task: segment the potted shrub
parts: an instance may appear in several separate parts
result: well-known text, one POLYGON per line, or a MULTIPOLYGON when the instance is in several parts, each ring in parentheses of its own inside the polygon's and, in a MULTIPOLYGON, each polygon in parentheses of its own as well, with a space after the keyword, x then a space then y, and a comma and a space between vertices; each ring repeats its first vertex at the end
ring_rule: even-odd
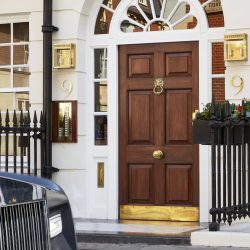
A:
MULTIPOLYGON (((193 143, 196 144, 210 145, 212 144, 211 121, 212 111, 211 113, 212 107, 212 103, 207 103, 200 112, 198 110, 193 116, 193 143)), ((214 105, 216 120, 222 122, 229 116, 232 120, 233 118, 238 119, 239 117, 239 112, 236 108, 236 104, 229 104, 229 102, 225 102, 221 103, 213 104, 214 105), (232 116, 234 109, 236 114, 232 117, 232 116)), ((223 144, 225 141, 225 130, 223 126, 220 130, 216 129, 215 132, 215 144, 219 144, 217 143, 223 144), (218 137, 218 131, 220 131, 220 137, 218 137)))

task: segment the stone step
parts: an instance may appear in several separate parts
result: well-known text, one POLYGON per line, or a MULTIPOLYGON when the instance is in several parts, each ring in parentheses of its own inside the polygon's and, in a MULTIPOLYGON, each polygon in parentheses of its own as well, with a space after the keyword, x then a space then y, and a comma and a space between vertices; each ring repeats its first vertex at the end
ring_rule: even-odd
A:
POLYGON ((149 235, 127 234, 111 234, 107 233, 87 232, 77 232, 77 242, 80 243, 84 242, 85 243, 99 243, 120 244, 129 244, 138 243, 152 245, 190 245, 190 236, 157 236, 149 235))

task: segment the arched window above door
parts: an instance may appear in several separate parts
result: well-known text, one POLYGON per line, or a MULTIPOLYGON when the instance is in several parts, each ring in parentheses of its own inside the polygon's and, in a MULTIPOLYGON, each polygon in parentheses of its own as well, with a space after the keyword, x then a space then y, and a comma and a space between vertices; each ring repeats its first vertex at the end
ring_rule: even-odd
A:
MULTIPOLYGON (((131 32, 165 31, 172 30, 194 29, 199 22, 192 4, 193 1, 198 1, 202 7, 207 17, 209 27, 224 27, 224 18, 220 0, 134 0, 128 5, 126 15, 122 17, 120 25, 121 31, 126 33, 131 32)), ((118 6, 123 0, 104 0, 100 6, 100 9, 96 21, 95 30, 95 34, 108 34, 113 15, 116 11, 118 6)))

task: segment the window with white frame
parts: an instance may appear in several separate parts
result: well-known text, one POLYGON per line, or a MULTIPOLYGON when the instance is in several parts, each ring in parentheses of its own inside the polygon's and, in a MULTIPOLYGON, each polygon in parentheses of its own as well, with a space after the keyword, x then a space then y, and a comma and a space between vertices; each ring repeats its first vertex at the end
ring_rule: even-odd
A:
POLYGON ((29 62, 29 22, 10 22, 6 23, 0 23, 0 110, 4 113, 7 109, 12 112, 15 108, 18 111, 22 110, 26 112, 29 108, 29 75, 30 77, 28 61, 29 62))
POLYGON ((94 49, 94 117, 95 131, 95 135, 94 142, 95 140, 95 145, 107 145, 108 141, 107 134, 107 113, 108 109, 107 96, 107 48, 97 48, 99 49, 94 49))

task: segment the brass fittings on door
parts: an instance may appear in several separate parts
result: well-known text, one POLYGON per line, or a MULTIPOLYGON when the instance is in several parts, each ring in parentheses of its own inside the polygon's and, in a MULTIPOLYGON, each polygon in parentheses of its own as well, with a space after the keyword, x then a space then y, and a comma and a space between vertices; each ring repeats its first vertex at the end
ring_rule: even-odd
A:
POLYGON ((155 150, 153 153, 153 158, 156 159, 163 159, 165 155, 164 154, 161 150, 155 150))
POLYGON ((161 78, 156 78, 154 82, 154 84, 153 93, 157 95, 161 95, 163 93, 164 89, 164 80, 161 78))

